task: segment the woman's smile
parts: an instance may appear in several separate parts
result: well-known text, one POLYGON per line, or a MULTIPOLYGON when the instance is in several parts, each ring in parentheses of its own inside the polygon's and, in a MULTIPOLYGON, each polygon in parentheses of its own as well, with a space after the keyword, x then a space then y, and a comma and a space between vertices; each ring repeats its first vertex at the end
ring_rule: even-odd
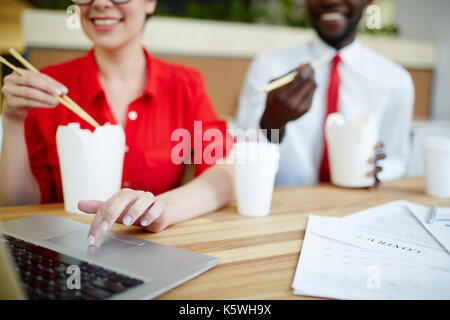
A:
POLYGON ((123 18, 107 17, 92 17, 94 18, 90 18, 90 21, 93 25, 96 31, 103 32, 107 32, 111 31, 121 24, 124 20, 123 18))

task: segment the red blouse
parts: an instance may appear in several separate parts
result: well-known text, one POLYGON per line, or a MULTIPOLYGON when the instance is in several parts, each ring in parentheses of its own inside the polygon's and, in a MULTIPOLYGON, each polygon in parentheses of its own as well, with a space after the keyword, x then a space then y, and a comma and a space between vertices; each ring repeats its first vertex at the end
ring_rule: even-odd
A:
MULTIPOLYGON (((124 126, 127 148, 124 163, 122 186, 137 190, 149 191, 155 194, 159 194, 179 186, 185 169, 185 163, 177 164, 171 160, 172 147, 179 145, 179 141, 171 141, 173 131, 181 128, 189 132, 192 139, 191 145, 192 163, 194 163, 194 148, 203 153, 206 148, 220 148, 222 155, 226 157, 232 145, 232 138, 226 134, 226 123, 218 118, 207 94, 202 76, 199 72, 191 68, 166 62, 150 55, 144 48, 147 62, 147 82, 143 93, 128 106, 126 122, 124 126), (218 129, 226 139, 214 139, 210 142, 194 141, 194 121, 201 121, 202 130, 199 135, 197 122, 197 140, 208 129, 218 129)), ((78 121, 83 129, 93 129, 90 125, 62 105, 58 105, 55 109, 32 109, 25 122, 25 132, 31 168, 40 186, 43 203, 64 201, 56 143, 56 131, 58 126, 78 121)), ((42 72, 52 77, 66 86, 69 90, 68 95, 75 101, 101 125, 105 123, 117 124, 99 80, 98 67, 92 49, 86 56, 61 64, 44 68, 42 72)), ((196 156, 195 177, 212 165, 210 161, 200 161, 196 156)), ((216 160, 222 156, 213 154, 216 160)))

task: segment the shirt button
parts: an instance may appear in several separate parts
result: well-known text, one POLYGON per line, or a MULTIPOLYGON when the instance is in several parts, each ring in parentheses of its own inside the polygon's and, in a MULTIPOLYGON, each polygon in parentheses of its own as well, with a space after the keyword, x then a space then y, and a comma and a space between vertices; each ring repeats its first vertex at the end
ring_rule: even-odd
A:
POLYGON ((125 148, 125 152, 126 154, 129 150, 129 148, 126 144, 125 148))
POLYGON ((123 184, 123 187, 126 188, 130 186, 130 183, 127 181, 126 180, 123 184))
POLYGON ((136 111, 130 111, 128 114, 128 118, 133 121, 137 119, 138 117, 138 115, 136 111))

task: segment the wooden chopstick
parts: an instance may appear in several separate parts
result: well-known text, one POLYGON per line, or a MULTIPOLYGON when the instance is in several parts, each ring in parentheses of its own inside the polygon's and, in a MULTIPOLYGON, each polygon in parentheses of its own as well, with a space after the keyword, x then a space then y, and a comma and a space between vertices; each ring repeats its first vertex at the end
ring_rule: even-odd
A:
MULTIPOLYGON (((264 92, 268 93, 285 85, 293 81, 300 71, 296 70, 292 72, 291 72, 284 76, 271 82, 263 87, 259 89, 259 92, 264 92)), ((331 57, 326 55, 310 63, 311 67, 314 69, 316 69, 321 65, 327 62, 331 59, 331 57)))
MULTIPOLYGON (((80 117, 90 124, 95 128, 101 126, 83 109, 75 102, 71 98, 66 95, 61 96, 55 95, 54 96, 58 101, 80 117)), ((40 73, 38 69, 36 68, 23 57, 15 50, 12 48, 8 51, 30 71, 36 73, 40 73)), ((7 60, 2 57, 0 61, 22 76, 25 74, 22 71, 13 65, 8 62, 7 60)))
POLYGON ((4 64, 17 73, 21 76, 24 76, 24 72, 18 68, 13 65, 8 61, 4 58, 0 56, 0 63, 2 63, 4 64))

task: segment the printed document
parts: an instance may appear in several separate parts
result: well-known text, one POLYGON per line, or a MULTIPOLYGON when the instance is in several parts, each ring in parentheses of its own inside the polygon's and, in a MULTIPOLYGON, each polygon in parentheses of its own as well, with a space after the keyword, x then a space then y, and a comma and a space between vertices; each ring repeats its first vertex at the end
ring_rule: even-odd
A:
POLYGON ((342 299, 450 299, 450 266, 447 252, 423 227, 409 211, 407 206, 412 203, 405 201, 397 201, 362 211, 344 218, 325 217, 310 215, 299 261, 292 286, 295 294, 342 299))

